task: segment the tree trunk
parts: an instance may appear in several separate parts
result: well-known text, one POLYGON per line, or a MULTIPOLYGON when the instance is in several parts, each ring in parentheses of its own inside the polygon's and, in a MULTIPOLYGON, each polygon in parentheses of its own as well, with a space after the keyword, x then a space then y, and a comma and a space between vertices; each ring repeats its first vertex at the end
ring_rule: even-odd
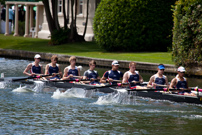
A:
POLYGON ((58 1, 56 0, 51 0, 52 6, 52 10, 54 23, 57 30, 61 29, 60 28, 60 26, 58 20, 58 1))
POLYGON ((74 34, 74 29, 73 31, 74 27, 73 29, 74 21, 74 15, 73 10, 74 4, 74 0, 71 0, 71 33, 70 40, 73 40, 74 34))
POLYGON ((70 7, 69 4, 69 0, 67 0, 67 24, 69 24, 69 11, 70 7))
POLYGON ((55 23, 51 23, 54 22, 54 21, 51 15, 49 3, 49 0, 43 0, 43 2, 45 9, 46 17, 48 24, 50 32, 50 33, 54 32, 52 31, 56 29, 56 28, 54 24, 55 23))
POLYGON ((86 19, 84 31, 83 36, 84 39, 85 37, 86 31, 88 22, 89 8, 89 0, 87 0, 87 6, 86 19))
POLYGON ((64 27, 66 31, 67 29, 67 24, 66 15, 65 4, 65 0, 63 0, 63 10, 64 22, 64 27))

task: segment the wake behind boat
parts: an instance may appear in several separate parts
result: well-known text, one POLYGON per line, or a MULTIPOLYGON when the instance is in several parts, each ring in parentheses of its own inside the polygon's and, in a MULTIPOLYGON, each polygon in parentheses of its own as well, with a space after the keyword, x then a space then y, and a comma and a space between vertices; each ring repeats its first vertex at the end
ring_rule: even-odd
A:
MULTIPOLYGON (((197 96, 194 96, 180 95, 175 92, 171 92, 176 89, 170 89, 169 93, 168 90, 164 89, 163 88, 160 92, 158 89, 134 89, 124 88, 116 86, 109 86, 108 84, 104 86, 100 85, 94 85, 77 83, 61 81, 46 81, 42 80, 41 82, 42 82, 47 86, 52 88, 55 87, 55 89, 60 88, 66 89, 75 88, 81 88, 87 91, 92 90, 96 91, 97 92, 105 93, 128 92, 128 94, 135 96, 151 98, 151 99, 166 100, 178 102, 192 103, 195 104, 202 104, 202 96, 201 89, 198 89, 198 92, 193 90, 193 92, 195 92, 197 96)), ((28 80, 24 81, 21 81, 22 83, 33 84, 38 81, 32 80, 28 80)))

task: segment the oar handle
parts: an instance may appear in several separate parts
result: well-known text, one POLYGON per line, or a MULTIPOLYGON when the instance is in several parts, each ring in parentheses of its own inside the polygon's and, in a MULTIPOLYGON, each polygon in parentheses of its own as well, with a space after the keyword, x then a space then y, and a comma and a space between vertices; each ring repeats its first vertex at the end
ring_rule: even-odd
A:
POLYGON ((165 85, 156 84, 156 86, 164 87, 168 87, 169 86, 165 85))
POLYGON ((87 81, 91 81, 88 79, 84 79, 78 80, 80 79, 77 79, 73 80, 51 80, 51 82, 72 82, 70 81, 74 82, 87 81))

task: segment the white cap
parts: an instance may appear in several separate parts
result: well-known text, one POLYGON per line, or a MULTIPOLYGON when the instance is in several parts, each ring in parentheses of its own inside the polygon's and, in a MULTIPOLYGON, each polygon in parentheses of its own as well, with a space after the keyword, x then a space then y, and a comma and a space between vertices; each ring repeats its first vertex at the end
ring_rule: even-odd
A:
POLYGON ((119 65, 118 61, 116 60, 115 59, 112 63, 112 65, 119 65))
POLYGON ((185 72, 186 71, 184 67, 180 66, 177 71, 181 72, 185 72))
POLYGON ((38 54, 37 54, 33 57, 36 58, 40 58, 42 57, 38 54))

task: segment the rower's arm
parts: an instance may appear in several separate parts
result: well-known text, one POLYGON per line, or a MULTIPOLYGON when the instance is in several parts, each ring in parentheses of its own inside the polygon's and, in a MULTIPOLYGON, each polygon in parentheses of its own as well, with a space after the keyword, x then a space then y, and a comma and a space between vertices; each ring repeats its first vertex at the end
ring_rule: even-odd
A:
POLYGON ((43 70, 43 66, 41 64, 41 74, 44 74, 43 70))
POLYGON ((48 74, 49 65, 47 63, 45 70, 45 75, 49 75, 48 74))
POLYGON ((23 74, 30 76, 32 76, 32 74, 27 72, 30 70, 31 70, 32 64, 30 62, 30 65, 29 63, 23 72, 23 74))
MULTIPOLYGON (((45 70, 45 75, 46 75, 50 74, 48 73, 49 65, 47 63, 45 70)), ((47 76, 46 78, 51 78, 47 76)))
POLYGON ((70 78, 70 77, 74 77, 71 75, 67 76, 68 74, 69 69, 66 67, 64 70, 64 72, 62 80, 66 80, 70 78))
POLYGON ((142 83, 144 82, 143 78, 139 73, 139 82, 142 83))
POLYGON ((100 83, 107 83, 106 78, 107 80, 108 72, 107 70, 103 75, 103 76, 100 81, 100 83))
POLYGON ((127 71, 125 74, 124 72, 122 83, 127 83, 128 81, 128 76, 127 71))
POLYGON ((78 68, 78 76, 81 76, 80 72, 80 68, 78 68))
POLYGON ((59 71, 58 72, 61 78, 63 77, 62 72, 60 68, 60 65, 58 64, 59 71))
POLYGON ((154 76, 151 76, 149 81, 147 85, 148 88, 153 88, 152 84, 154 81, 154 76))
POLYGON ((106 78, 107 80, 107 78, 103 76, 100 81, 100 83, 107 83, 106 78))
POLYGON ((168 79, 169 78, 165 77, 165 84, 169 87, 168 79))
POLYGON ((174 78, 174 80, 173 78, 169 87, 171 89, 175 87, 176 85, 176 78, 174 78))
POLYGON ((190 87, 189 89, 188 81, 189 80, 186 80, 187 84, 187 89, 190 90, 192 89, 190 87))

